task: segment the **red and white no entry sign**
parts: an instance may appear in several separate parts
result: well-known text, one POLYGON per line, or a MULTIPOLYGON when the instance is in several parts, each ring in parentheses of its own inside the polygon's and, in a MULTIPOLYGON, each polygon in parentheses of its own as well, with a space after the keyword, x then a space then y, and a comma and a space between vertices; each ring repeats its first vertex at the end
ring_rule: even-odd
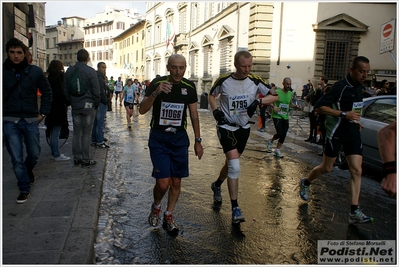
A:
POLYGON ((380 39, 381 37, 380 46, 380 54, 391 51, 394 49, 394 43, 395 33, 394 35, 395 29, 395 20, 392 20, 388 22, 381 25, 381 32, 380 39))
POLYGON ((383 29, 383 33, 382 31, 383 37, 388 38, 392 32, 393 28, 392 24, 386 24, 383 29))

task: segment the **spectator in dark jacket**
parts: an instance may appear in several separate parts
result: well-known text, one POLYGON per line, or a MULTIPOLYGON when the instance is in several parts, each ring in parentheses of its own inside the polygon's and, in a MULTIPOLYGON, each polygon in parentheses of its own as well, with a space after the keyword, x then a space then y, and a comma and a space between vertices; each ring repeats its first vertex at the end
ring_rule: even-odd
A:
POLYGON ((97 109, 92 131, 92 145, 101 148, 109 148, 109 145, 106 144, 103 134, 104 125, 106 112, 108 108, 108 91, 105 74, 106 74, 106 64, 103 62, 99 62, 97 65, 97 76, 99 84, 100 90, 100 103, 98 109, 97 109))
POLYGON ((96 110, 100 103, 100 90, 97 76, 95 70, 87 65, 90 60, 89 53, 84 49, 80 49, 77 54, 77 63, 68 69, 65 76, 64 92, 71 104, 74 131, 73 138, 72 147, 75 165, 80 165, 83 167, 89 167, 95 165, 96 161, 92 160, 90 150, 92 128, 96 114, 96 110), (83 84, 87 91, 81 96, 73 96, 68 91, 68 83, 71 82, 71 77, 76 67, 78 68, 83 84))
POLYGON ((302 93, 301 98, 302 99, 304 100, 307 95, 309 94, 309 90, 310 90, 308 86, 309 85, 303 85, 302 93))
POLYGON ((20 193, 16 201, 20 204, 26 202, 30 195, 30 186, 35 183, 36 178, 33 172, 33 168, 37 163, 41 149, 39 131, 38 125, 50 112, 52 97, 52 92, 48 81, 42 69, 33 65, 29 65, 27 58, 28 49, 23 42, 15 38, 11 38, 6 45, 7 58, 3 65, 3 127, 4 141, 11 158, 14 172, 18 182, 20 193), (40 110, 38 106, 37 91, 41 93, 40 110), (23 157, 24 152, 23 144, 25 144, 27 157, 23 157))
POLYGON ((59 138, 62 127, 66 125, 68 128, 67 112, 67 108, 69 104, 68 100, 64 94, 63 88, 64 84, 64 67, 62 62, 58 60, 51 61, 47 71, 48 77, 49 82, 52 89, 53 97, 50 113, 45 119, 46 131, 49 135, 49 144, 51 149, 52 159, 55 161, 66 161, 70 159, 70 157, 66 157, 64 154, 60 154, 59 145, 59 138))
POLYGON ((308 102, 310 106, 309 111, 309 124, 310 126, 309 137, 305 140, 306 142, 315 143, 317 142, 317 118, 318 114, 315 112, 314 107, 315 104, 319 99, 321 97, 322 91, 320 87, 318 87, 314 88, 312 85, 312 88, 304 99, 308 102))

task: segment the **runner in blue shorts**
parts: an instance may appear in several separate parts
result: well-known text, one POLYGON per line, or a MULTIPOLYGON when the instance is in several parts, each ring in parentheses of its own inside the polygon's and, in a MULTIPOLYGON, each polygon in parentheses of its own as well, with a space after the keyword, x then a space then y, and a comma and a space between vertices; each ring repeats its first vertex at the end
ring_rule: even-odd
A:
POLYGON ((150 152, 150 156, 154 166, 152 176, 157 179, 160 179, 170 177, 188 177, 189 170, 188 161, 188 153, 189 139, 186 130, 178 130, 175 132, 170 132, 166 135, 164 130, 153 128, 150 132, 149 144, 150 152))
POLYGON ((148 144, 150 151, 150 155, 153 166, 152 176, 156 179, 153 194, 154 199, 148 219, 149 225, 156 226, 160 223, 161 202, 167 191, 168 193, 168 198, 166 211, 163 217, 163 227, 168 231, 174 234, 178 233, 178 227, 175 222, 172 214, 180 193, 181 187, 181 178, 188 177, 189 173, 188 162, 188 149, 190 142, 186 131, 187 125, 187 108, 188 108, 195 138, 194 150, 196 155, 201 160, 203 153, 203 149, 201 143, 199 119, 198 115, 197 106, 198 99, 195 84, 187 79, 183 77, 186 69, 186 62, 185 57, 175 54, 169 57, 167 68, 171 75, 155 78, 146 90, 145 96, 140 105, 139 113, 144 114, 152 108, 152 118, 150 124, 151 127, 148 144))

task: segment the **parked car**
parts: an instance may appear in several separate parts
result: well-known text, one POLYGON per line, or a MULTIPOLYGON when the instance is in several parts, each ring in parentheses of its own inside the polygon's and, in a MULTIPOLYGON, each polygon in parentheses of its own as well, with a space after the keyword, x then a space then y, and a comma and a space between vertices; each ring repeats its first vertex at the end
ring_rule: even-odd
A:
MULTIPOLYGON (((396 109, 397 105, 397 100, 396 95, 385 95, 381 96, 377 96, 363 99, 363 103, 362 116, 360 121, 363 127, 361 131, 361 135, 363 147, 363 166, 366 166, 374 170, 382 171, 382 163, 378 147, 377 132, 383 127, 395 121, 397 117, 397 113, 396 109)), ((347 169, 347 163, 343 151, 341 150, 335 165, 343 169, 347 169)))

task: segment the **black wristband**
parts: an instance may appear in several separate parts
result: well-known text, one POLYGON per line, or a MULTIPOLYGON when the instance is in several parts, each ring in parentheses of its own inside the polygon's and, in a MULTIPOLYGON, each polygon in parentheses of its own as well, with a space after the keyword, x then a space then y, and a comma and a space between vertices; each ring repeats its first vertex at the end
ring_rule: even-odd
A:
POLYGON ((394 173, 396 173, 396 165, 397 167, 396 161, 391 161, 393 162, 389 162, 383 163, 383 169, 384 177, 389 174, 394 173))

